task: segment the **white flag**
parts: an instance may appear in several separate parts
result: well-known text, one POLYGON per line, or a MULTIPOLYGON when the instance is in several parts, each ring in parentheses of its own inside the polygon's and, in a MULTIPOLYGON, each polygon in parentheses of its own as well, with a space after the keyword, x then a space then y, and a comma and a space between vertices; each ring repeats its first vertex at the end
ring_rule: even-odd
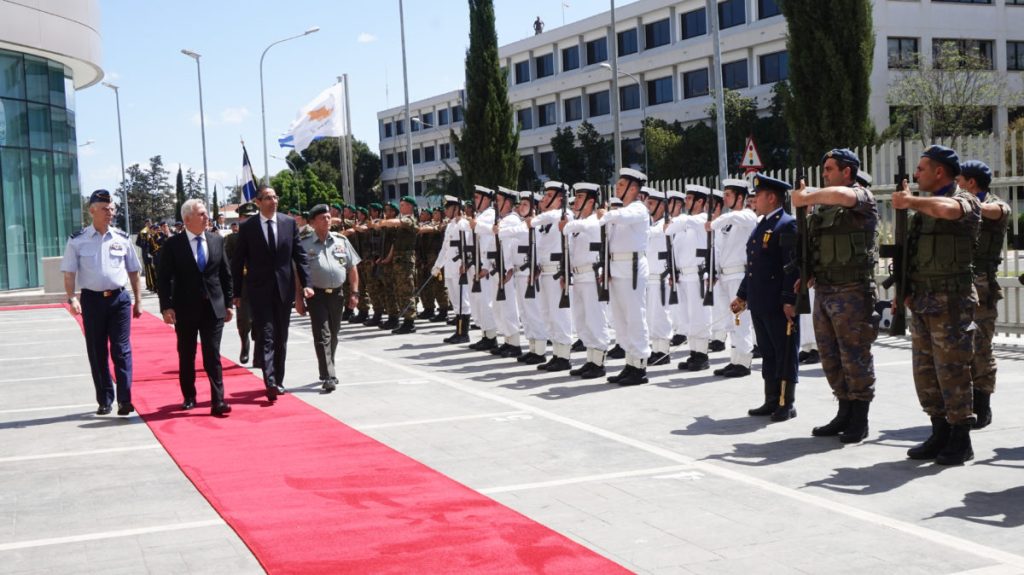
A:
POLYGON ((292 138, 292 143, 296 152, 300 153, 309 146, 312 141, 321 137, 337 137, 347 134, 347 127, 345 123, 346 114, 344 109, 343 84, 338 83, 324 91, 308 104, 300 110, 298 116, 289 127, 287 134, 292 138))

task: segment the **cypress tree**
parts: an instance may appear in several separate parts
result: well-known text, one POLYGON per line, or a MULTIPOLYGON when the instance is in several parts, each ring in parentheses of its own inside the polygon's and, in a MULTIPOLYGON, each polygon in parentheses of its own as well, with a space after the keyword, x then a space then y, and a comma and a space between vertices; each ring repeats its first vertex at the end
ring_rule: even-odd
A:
POLYGON ((471 193, 473 185, 482 185, 493 189, 500 185, 510 187, 516 186, 521 161, 517 152, 519 133, 514 123, 512 107, 509 103, 506 79, 500 67, 493 0, 469 0, 470 33, 466 59, 464 118, 461 134, 452 133, 452 140, 458 153, 462 176, 467 193, 471 193))
POLYGON ((181 220, 181 209, 186 199, 183 174, 179 163, 179 168, 177 173, 175 189, 175 202, 173 218, 175 220, 181 220))
POLYGON ((787 45, 789 60, 789 97, 785 99, 784 114, 792 135, 797 155, 805 164, 815 162, 824 152, 837 147, 856 147, 870 143, 875 133, 869 118, 870 78, 875 41, 870 0, 846 0, 831 2, 816 0, 784 0, 779 3, 788 25, 787 45))
POLYGON ((219 209, 218 192, 216 184, 215 185, 212 201, 211 212, 211 217, 213 222, 216 222, 219 216, 219 209))

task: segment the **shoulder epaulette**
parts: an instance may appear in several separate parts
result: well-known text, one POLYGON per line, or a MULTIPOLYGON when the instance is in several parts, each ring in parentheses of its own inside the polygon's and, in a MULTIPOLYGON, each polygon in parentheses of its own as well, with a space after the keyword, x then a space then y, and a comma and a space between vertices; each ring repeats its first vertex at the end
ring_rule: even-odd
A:
POLYGON ((129 238, 129 234, 126 232, 117 228, 111 228, 111 231, 123 237, 124 238, 129 238))
POLYGON ((72 239, 76 238, 80 236, 85 232, 88 227, 84 227, 71 234, 68 239, 72 239))

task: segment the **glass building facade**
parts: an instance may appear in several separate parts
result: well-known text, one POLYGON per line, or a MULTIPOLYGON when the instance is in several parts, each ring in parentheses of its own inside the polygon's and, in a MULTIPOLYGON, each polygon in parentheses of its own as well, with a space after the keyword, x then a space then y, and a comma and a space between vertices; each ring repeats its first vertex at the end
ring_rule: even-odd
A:
POLYGON ((42 258, 61 256, 68 236, 80 227, 82 219, 82 205, 79 188, 74 105, 74 90, 70 71, 63 64, 40 57, 0 49, 0 247, 0 291, 36 287, 43 284, 42 258))

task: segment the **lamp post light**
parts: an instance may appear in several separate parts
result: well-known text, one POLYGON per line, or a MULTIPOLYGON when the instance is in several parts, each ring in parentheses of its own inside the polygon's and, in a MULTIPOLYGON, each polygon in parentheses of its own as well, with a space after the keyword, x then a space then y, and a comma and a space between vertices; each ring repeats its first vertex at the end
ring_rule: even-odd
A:
POLYGON ((83 148, 91 145, 95 143, 95 140, 90 139, 85 142, 81 144, 78 144, 78 148, 83 148))
POLYGON ((425 122, 417 116, 412 116, 411 121, 421 125, 424 129, 429 129, 434 127, 433 125, 425 122))
POLYGON ((126 233, 131 234, 130 214, 128 198, 128 191, 125 187, 125 173, 123 143, 121 115, 119 101, 119 87, 109 82, 102 82, 102 85, 106 86, 114 91, 117 114, 120 155, 121 169, 122 176, 121 185, 124 190, 123 205, 124 203, 126 233))
POLYGON ((268 150, 267 146, 266 125, 265 103, 263 73, 263 65, 266 54, 272 47, 278 44, 305 36, 319 31, 319 27, 313 26, 301 34, 292 36, 273 42, 264 49, 261 55, 260 62, 260 86, 261 106, 262 128, 264 159, 264 183, 269 183, 268 150))
MULTIPOLYGON (((648 149, 646 139, 645 125, 647 117, 646 114, 645 102, 647 94, 646 88, 643 84, 637 77, 630 73, 622 70, 616 70, 619 76, 625 75, 632 79, 636 82, 638 89, 638 94, 640 98, 640 106, 642 115, 641 136, 643 140, 644 156, 644 172, 648 174, 648 149)), ((602 62, 599 66, 608 70, 612 70, 612 66, 606 62, 602 62)))
POLYGON ((300 176, 299 172, 293 163, 285 157, 278 156, 273 154, 269 157, 283 161, 288 165, 290 169, 296 177, 300 176))
POLYGON ((199 96, 200 112, 201 132, 204 170, 204 188, 205 198, 208 204, 210 202, 209 185, 209 181, 207 165, 207 157, 205 133, 205 119, 203 103, 200 63, 201 54, 187 49, 182 49, 181 53, 195 60, 197 67, 197 73, 199 96))

